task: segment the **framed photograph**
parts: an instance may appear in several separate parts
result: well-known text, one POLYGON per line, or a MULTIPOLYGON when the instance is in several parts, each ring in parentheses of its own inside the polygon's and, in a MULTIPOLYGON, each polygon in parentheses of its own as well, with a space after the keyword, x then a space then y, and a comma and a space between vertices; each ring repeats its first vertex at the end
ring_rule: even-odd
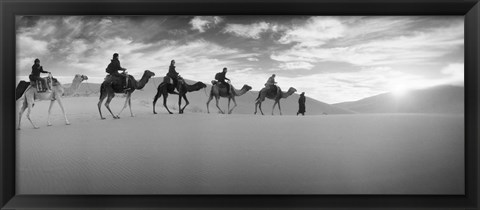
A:
POLYGON ((2 189, 0 199, 1 209, 104 208, 160 209, 203 208, 292 208, 431 208, 478 209, 478 108, 480 8, 478 0, 356 1, 186 1, 46 1, 1 1, 1 29, 2 126, 0 185, 2 189))

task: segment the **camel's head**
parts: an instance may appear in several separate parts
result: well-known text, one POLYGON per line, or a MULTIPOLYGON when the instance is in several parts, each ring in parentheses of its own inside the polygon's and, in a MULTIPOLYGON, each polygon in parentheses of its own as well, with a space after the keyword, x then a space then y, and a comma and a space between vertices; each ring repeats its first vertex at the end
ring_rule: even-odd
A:
POLYGON ((145 70, 144 75, 148 77, 149 78, 153 77, 154 75, 155 77, 155 73, 149 70, 145 70))
POLYGON ((199 81, 199 82, 196 83, 202 88, 206 88, 208 86, 204 83, 199 81))
POLYGON ((88 77, 84 75, 76 74, 74 80, 77 80, 81 82, 89 79, 88 78, 88 77))
POLYGON ((288 91, 288 92, 295 93, 297 90, 295 88, 291 87, 290 87, 288 91))
POLYGON ((244 89, 248 91, 249 91, 253 88, 250 86, 245 84, 242 88, 243 89, 244 89))

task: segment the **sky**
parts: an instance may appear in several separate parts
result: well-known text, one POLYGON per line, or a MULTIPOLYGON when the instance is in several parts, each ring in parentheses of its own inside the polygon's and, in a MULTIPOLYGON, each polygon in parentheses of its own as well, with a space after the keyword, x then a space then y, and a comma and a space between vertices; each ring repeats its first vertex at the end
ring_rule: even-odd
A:
POLYGON ((39 58, 43 67, 64 83, 70 83, 76 73, 87 75, 90 83, 101 83, 106 75, 105 69, 114 53, 119 53, 121 64, 132 75, 139 79, 145 70, 151 70, 158 76, 164 76, 172 59, 176 60, 176 70, 186 79, 210 83, 216 73, 227 67, 227 76, 235 87, 240 88, 245 84, 252 86, 254 90, 260 90, 271 75, 276 73, 276 81, 283 90, 293 87, 307 96, 326 103, 352 101, 387 92, 404 92, 409 89, 416 89, 448 84, 464 86, 464 16, 458 16, 17 16, 16 24, 17 68, 17 80, 26 79, 30 73, 35 58, 39 58))

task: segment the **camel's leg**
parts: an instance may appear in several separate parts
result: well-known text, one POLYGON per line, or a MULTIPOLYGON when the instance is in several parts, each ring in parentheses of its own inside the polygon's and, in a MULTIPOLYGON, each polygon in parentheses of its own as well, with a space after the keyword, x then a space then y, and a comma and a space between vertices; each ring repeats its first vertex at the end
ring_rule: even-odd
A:
POLYGON ((257 108, 261 102, 260 100, 256 100, 255 103, 255 109, 254 114, 255 116, 257 112, 257 108))
POLYGON ((18 125, 17 130, 20 130, 21 124, 21 119, 24 112, 27 108, 28 106, 27 101, 25 98, 23 102, 22 101, 22 106, 18 114, 18 125))
POLYGON ((189 105, 189 101, 186 96, 186 93, 184 96, 184 99, 186 102, 185 106, 182 108, 182 113, 183 113, 185 108, 189 105))
POLYGON ((161 97, 161 95, 162 95, 160 90, 157 90, 157 92, 155 96, 154 95, 153 104, 153 113, 156 114, 157 114, 156 110, 155 109, 156 103, 159 97, 161 97))
POLYGON ((67 118, 66 113, 64 109, 62 100, 60 96, 58 96, 57 95, 56 100, 58 103, 63 113, 65 120, 66 125, 70 125, 70 123, 67 118))
POLYGON ((98 104, 97 104, 100 116, 102 120, 106 119, 107 118, 103 117, 101 110, 101 106, 103 102, 106 97, 106 95, 102 94, 100 97, 98 104))
POLYGON ((129 97, 128 104, 131 116, 132 117, 134 117, 134 115, 132 111, 131 104, 131 97, 129 97))
POLYGON ((128 101, 131 95, 131 93, 128 93, 126 97, 125 102, 123 107, 117 116, 119 117, 120 115, 127 106, 128 105, 128 101))
POLYGON ((219 97, 215 97, 216 101, 216 106, 223 115, 224 113, 219 106, 219 97))
POLYGON ((281 106, 280 105, 280 101, 278 101, 278 106, 280 113, 280 115, 282 115, 281 106))
POLYGON ((27 118, 35 129, 36 129, 40 128, 36 126, 33 122, 30 117, 30 115, 32 108, 33 105, 32 105, 34 101, 33 99, 29 100, 27 99, 28 108, 27 115, 26 113, 27 118))
POLYGON ((257 105, 262 115, 264 115, 261 107, 262 103, 265 99, 265 98, 266 97, 262 96, 262 92, 260 92, 255 104, 255 110, 254 114, 258 113, 257 112, 257 105))
POLYGON ((164 93, 163 96, 163 104, 166 109, 167 110, 169 114, 174 114, 168 109, 167 105, 167 101, 168 93, 164 93))
POLYGON ((107 97, 107 100, 105 104, 106 107, 113 117, 115 119, 119 119, 119 117, 114 115, 109 106, 110 103, 114 96, 110 95, 107 97))
POLYGON ((236 101, 234 97, 230 98, 233 100, 234 105, 230 111, 229 109, 229 114, 231 114, 232 113, 234 109, 237 105, 236 101))
POLYGON ((227 110, 226 110, 229 115, 230 113, 230 107, 231 99, 232 98, 228 97, 227 110))
POLYGON ((185 108, 187 107, 188 104, 189 106, 189 102, 186 96, 186 94, 185 94, 181 97, 183 97, 186 103, 184 107, 182 108, 180 113, 183 113, 185 108))
POLYGON ((206 104, 207 106, 207 113, 211 113, 209 111, 209 104, 213 98, 213 94, 211 93, 208 100, 206 104))
POLYGON ((262 101, 260 101, 259 104, 259 109, 262 115, 264 115, 262 108, 262 101))
POLYGON ((51 126, 52 125, 50 120, 51 110, 55 101, 51 100, 50 103, 48 111, 47 124, 47 126, 51 126))
POLYGON ((182 114, 182 109, 181 105, 182 97, 183 94, 179 94, 178 98, 178 102, 179 114, 182 114))
POLYGON ((278 102, 276 100, 273 105, 272 111, 272 115, 274 115, 274 111, 275 107, 276 106, 278 102))

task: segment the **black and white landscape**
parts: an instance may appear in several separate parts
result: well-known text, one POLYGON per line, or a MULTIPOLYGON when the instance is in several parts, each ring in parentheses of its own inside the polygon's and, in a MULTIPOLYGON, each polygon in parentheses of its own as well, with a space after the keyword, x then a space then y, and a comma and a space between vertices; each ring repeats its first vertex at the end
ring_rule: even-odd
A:
MULTIPOLYGON (((35 130, 23 116, 22 129, 17 132, 17 193, 22 194, 456 194, 464 194, 464 55, 463 17, 389 17, 220 16, 146 16, 142 17, 104 16, 18 16, 17 21, 17 80, 28 80, 34 58, 39 58, 44 69, 51 72, 71 93, 62 100, 71 125, 65 125, 63 115, 58 105, 53 106, 51 118, 52 126, 47 126, 49 101, 36 101, 30 117, 40 128, 35 130), (105 120, 101 120, 97 108, 101 84, 113 53, 119 53, 121 63, 138 81, 146 69, 156 73, 141 90, 133 92, 131 101, 134 118, 127 109, 115 120, 102 105, 105 120), (152 101, 172 59, 176 60, 176 69, 190 85, 200 81, 208 85, 205 89, 187 93, 189 103, 183 114, 178 114, 178 95, 169 95, 167 105, 174 114, 168 114, 162 104, 162 97, 156 105, 157 115, 153 114, 152 101), (253 89, 236 98, 237 105, 231 114, 220 114, 213 99, 207 112, 206 104, 215 74, 228 67, 227 76, 237 90, 247 83, 253 89), (286 92, 291 86, 298 91, 280 100, 283 116, 276 108, 272 117, 273 100, 266 99, 262 106, 265 115, 254 115, 255 101, 268 78, 275 73, 278 85, 286 92), (296 116, 301 91, 307 96, 305 116, 296 116), (75 74, 88 75, 88 80, 71 86, 75 74)), ((124 107, 125 97, 117 94, 110 105, 115 114, 124 107)), ((227 98, 221 98, 219 105, 223 112, 227 110, 227 98)))

